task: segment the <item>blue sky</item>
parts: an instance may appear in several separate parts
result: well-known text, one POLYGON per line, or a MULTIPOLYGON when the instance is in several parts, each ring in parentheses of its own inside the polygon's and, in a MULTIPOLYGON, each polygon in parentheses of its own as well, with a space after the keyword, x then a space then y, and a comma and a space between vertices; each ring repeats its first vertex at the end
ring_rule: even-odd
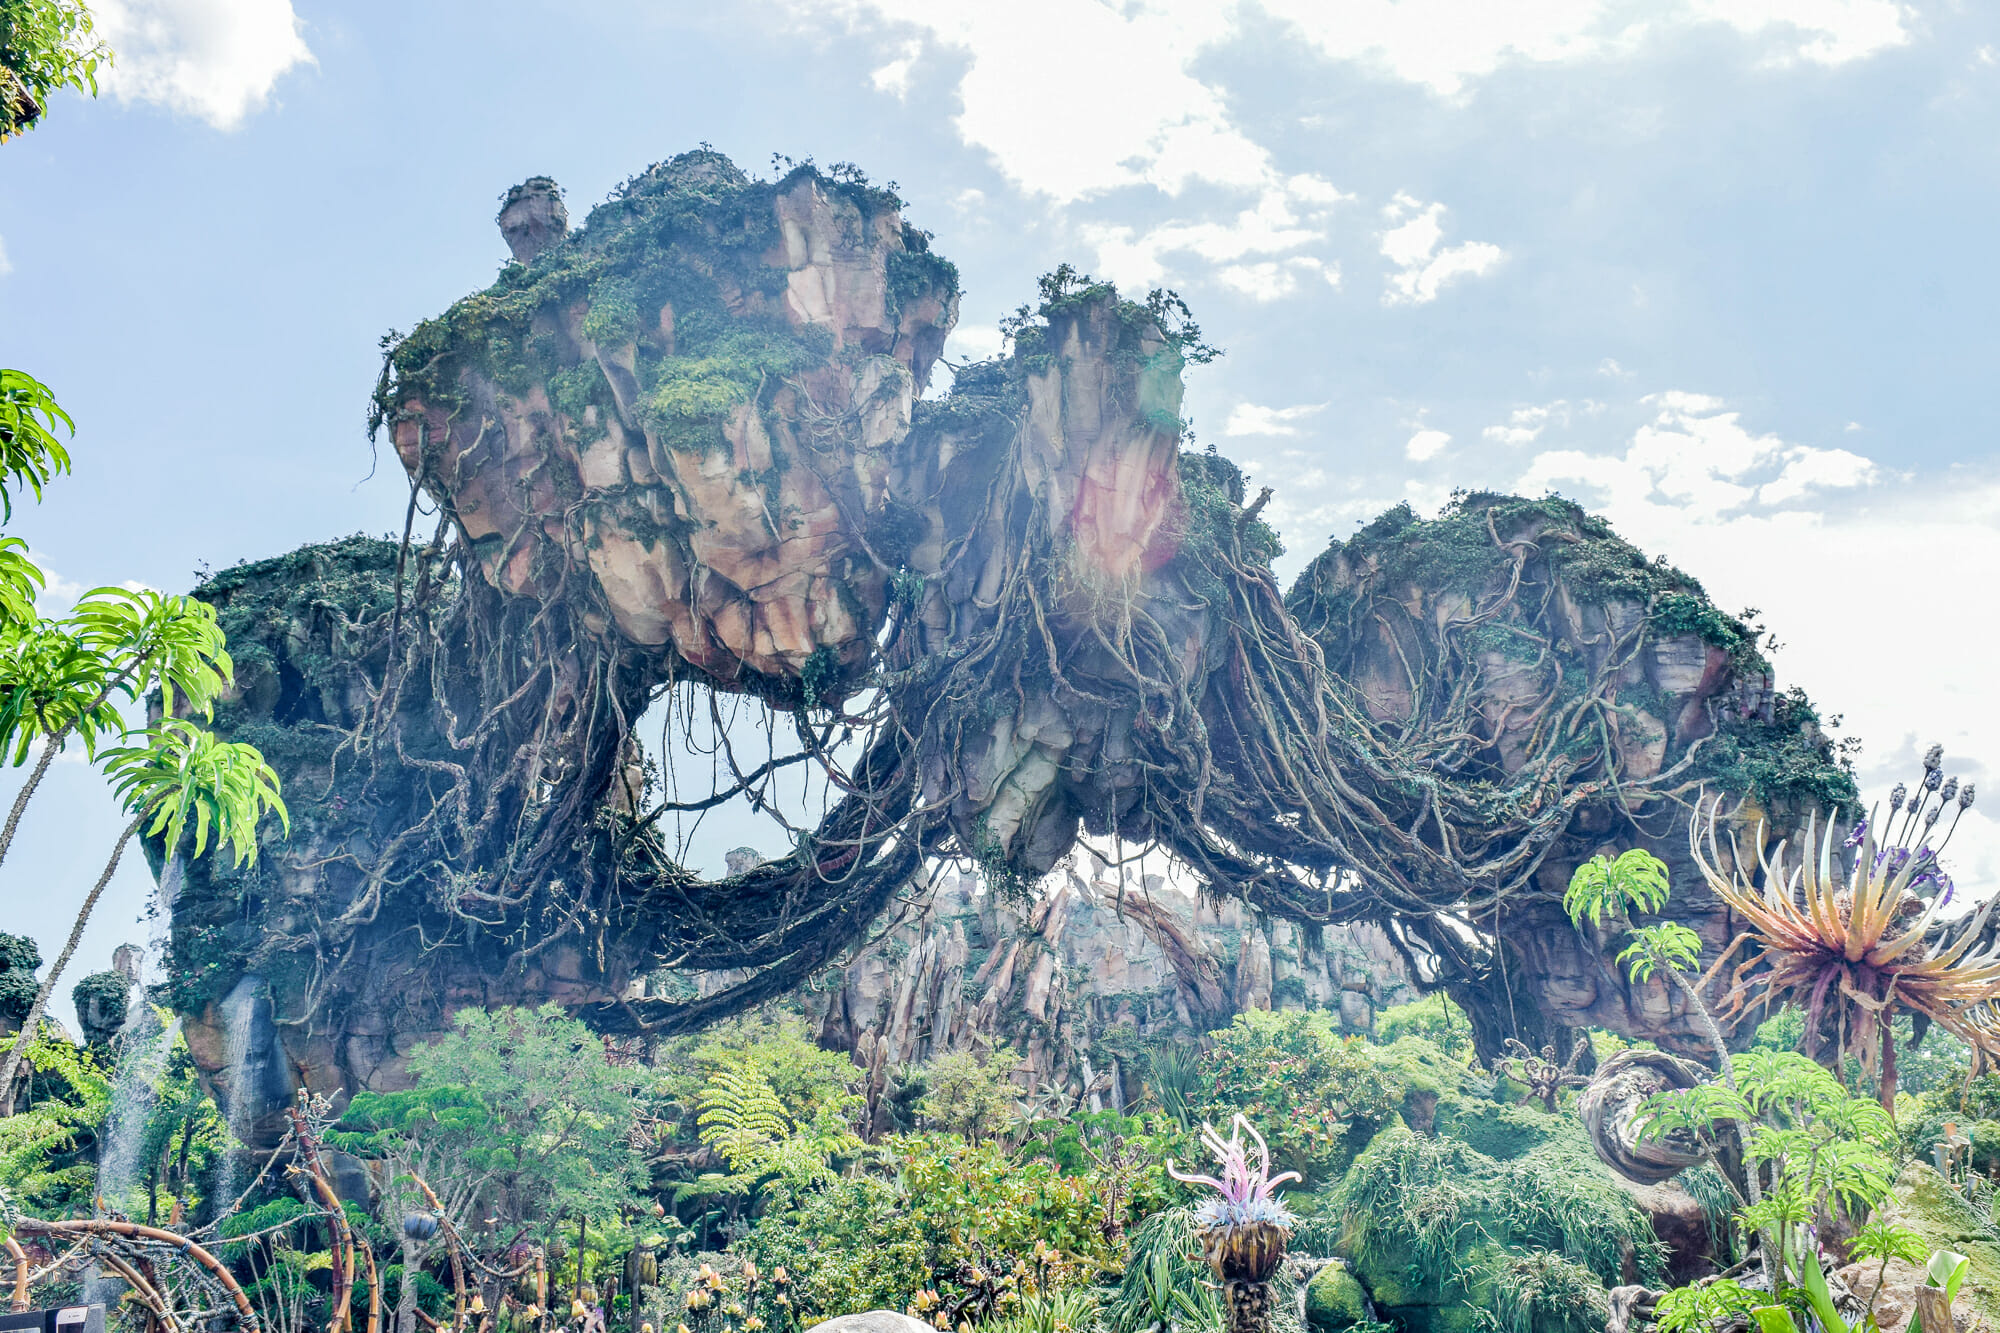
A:
MULTIPOLYGON (((2000 19, 1993 6, 1884 0, 1266 0, 1262 4, 1149 0, 741 0, 737 3, 324 3, 320 0, 105 0, 99 20, 125 57, 98 102, 63 96, 46 126, 0 149, 0 359, 49 380, 80 422, 76 474, 14 522, 67 590, 128 579, 180 590, 197 570, 400 521, 404 490, 389 456, 377 472, 360 426, 381 336, 486 283, 506 254, 492 222, 500 192, 532 173, 554 175, 578 216, 628 174, 705 140, 758 170, 775 151, 893 178, 967 285, 956 355, 995 350, 995 322, 1061 260, 1132 286, 1176 286, 1228 356, 1190 376, 1195 428, 1278 492, 1269 510, 1290 546, 1286 571, 1399 498, 1432 510, 1457 486, 1564 491, 1696 574, 1729 606, 1756 605, 1784 645, 1777 663, 1864 738, 1863 781, 1884 788, 1935 738, 1970 777, 2000 748, 1990 591, 2000 582, 1999 309, 2000 19)), ((32 930, 50 954, 118 825, 87 770, 65 762, 0 875, 0 928, 32 930)), ((118 940, 137 937, 147 877, 129 866, 88 939, 75 975, 102 966, 118 940)), ((1957 844, 1962 879, 2000 876, 1993 827, 1977 819, 1957 844)))

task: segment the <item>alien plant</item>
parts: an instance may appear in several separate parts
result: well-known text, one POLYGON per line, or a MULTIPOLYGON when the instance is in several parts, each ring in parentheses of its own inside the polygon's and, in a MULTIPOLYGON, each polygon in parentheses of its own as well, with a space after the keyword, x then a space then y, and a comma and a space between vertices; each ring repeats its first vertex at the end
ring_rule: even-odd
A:
POLYGON ((1271 1155, 1264 1140, 1241 1113, 1232 1118, 1232 1135, 1225 1141, 1211 1126, 1204 1124, 1201 1138, 1220 1166, 1220 1177, 1182 1173, 1169 1160, 1167 1174, 1183 1183, 1206 1186, 1217 1195, 1201 1202, 1195 1216, 1205 1257, 1221 1283, 1231 1333, 1268 1333, 1271 1311, 1270 1282, 1280 1266, 1296 1219, 1274 1192, 1285 1181, 1302 1179, 1295 1171, 1271 1175, 1271 1155), (1252 1167, 1243 1137, 1247 1134, 1256 1147, 1257 1163, 1252 1167))
POLYGON ((1506 1054, 1492 1062, 1491 1068, 1495 1074, 1503 1075, 1525 1085, 1550 1113, 1556 1112, 1559 1094, 1563 1088, 1582 1088, 1588 1086, 1590 1079, 1576 1071, 1588 1043, 1580 1041, 1574 1044, 1567 1061, 1558 1062, 1554 1045, 1543 1045, 1539 1056, 1518 1039, 1507 1038, 1504 1047, 1506 1054))
POLYGON ((1789 863, 1784 840, 1767 859, 1761 823, 1755 842, 1763 886, 1754 882, 1732 834, 1727 862, 1717 845, 1721 798, 1706 803, 1689 826, 1694 860, 1709 885, 1749 926, 1750 957, 1736 968, 1725 1016, 1739 1022, 1750 1013, 1796 1002, 1805 1012, 1804 1052, 1836 1067, 1850 1051, 1860 1058, 1864 1077, 1877 1081, 1883 1108, 1893 1109, 1897 1080, 1892 1018, 1899 1009, 1910 1013, 1920 1033, 1933 1023, 1965 1042, 1973 1052, 1968 1079, 2000 1055, 2000 944, 1980 942, 1994 899, 1959 923, 1943 924, 1939 914, 1952 902, 1953 884, 1940 867, 1939 853, 1974 796, 1973 787, 1942 774, 1942 746, 1932 746, 1916 791, 1893 788, 1886 823, 1873 812, 1845 840, 1853 861, 1843 870, 1833 815, 1809 820, 1801 854, 1789 863), (1943 839, 1932 845, 1934 830, 1947 811, 1953 812, 1943 839))

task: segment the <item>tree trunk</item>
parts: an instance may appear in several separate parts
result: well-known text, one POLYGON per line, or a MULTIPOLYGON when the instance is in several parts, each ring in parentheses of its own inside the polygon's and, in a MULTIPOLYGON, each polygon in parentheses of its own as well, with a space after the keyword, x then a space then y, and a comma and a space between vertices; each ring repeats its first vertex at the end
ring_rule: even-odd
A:
POLYGON ((1879 1091, 1880 1105, 1893 1117, 1895 1109, 1895 1099, 1899 1082, 1893 1010, 1885 1010, 1880 1022, 1881 1030, 1881 1079, 1879 1091))
POLYGON ((63 950, 51 966, 21 1027, 21 1032, 0 1068, 0 1108, 11 1114, 13 1085, 27 1048, 35 1039, 57 980, 77 949, 90 916, 119 863, 126 846, 137 831, 145 815, 143 811, 131 820, 122 832, 102 873, 82 905, 63 950))
POLYGON ((70 729, 66 726, 53 736, 45 738, 41 752, 34 767, 15 798, 3 827, 0 827, 0 861, 3 861, 17 831, 27 804, 44 777, 56 754, 67 739, 70 729))
POLYGON ((397 1333, 416 1333, 417 1279, 421 1266, 420 1243, 405 1232, 401 1237, 402 1275, 399 1286, 395 1328, 397 1333))

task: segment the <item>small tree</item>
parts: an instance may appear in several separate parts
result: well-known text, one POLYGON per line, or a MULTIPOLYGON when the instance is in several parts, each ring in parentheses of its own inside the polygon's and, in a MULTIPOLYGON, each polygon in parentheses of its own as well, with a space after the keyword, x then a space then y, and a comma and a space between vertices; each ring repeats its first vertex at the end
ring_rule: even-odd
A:
POLYGON ((398 1307, 401 1333, 413 1328, 416 1277, 427 1242, 401 1225, 404 1212, 429 1209, 419 1178, 436 1190, 445 1225, 462 1235, 472 1231, 475 1210, 490 1210, 496 1224, 512 1223, 514 1238, 531 1232, 547 1243, 566 1219, 608 1220, 636 1201, 640 1162, 631 1145, 636 1073, 610 1064, 599 1038, 553 1003, 538 1009, 464 1010, 457 1016, 456 1030, 412 1051, 409 1067, 417 1086, 405 1092, 357 1094, 328 1142, 331 1146, 390 1165, 392 1188, 383 1195, 392 1226, 403 1236, 403 1279, 398 1307))

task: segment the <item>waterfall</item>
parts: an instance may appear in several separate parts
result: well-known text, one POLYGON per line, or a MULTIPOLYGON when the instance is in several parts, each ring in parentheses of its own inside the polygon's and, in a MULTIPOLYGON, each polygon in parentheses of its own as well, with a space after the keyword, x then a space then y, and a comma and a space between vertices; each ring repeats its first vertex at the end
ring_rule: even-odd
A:
POLYGON ((145 1202, 132 1197, 138 1182, 138 1159, 147 1123, 155 1107, 165 1066, 182 1028, 179 1017, 164 1025, 150 1000, 151 989, 158 981, 181 877, 181 864, 177 856, 168 860, 159 881, 147 944, 141 954, 135 983, 129 991, 124 1021, 116 1038, 117 1061, 113 1077, 112 1099, 99 1156, 97 1192, 108 1208, 145 1216, 145 1202))
POLYGON ((263 984, 261 977, 244 975, 221 1003, 225 1032, 227 1122, 231 1141, 218 1174, 212 1204, 217 1210, 233 1203, 241 1182, 241 1159, 251 1116, 250 1105, 254 1094, 250 1044, 253 1037, 257 992, 263 984))

